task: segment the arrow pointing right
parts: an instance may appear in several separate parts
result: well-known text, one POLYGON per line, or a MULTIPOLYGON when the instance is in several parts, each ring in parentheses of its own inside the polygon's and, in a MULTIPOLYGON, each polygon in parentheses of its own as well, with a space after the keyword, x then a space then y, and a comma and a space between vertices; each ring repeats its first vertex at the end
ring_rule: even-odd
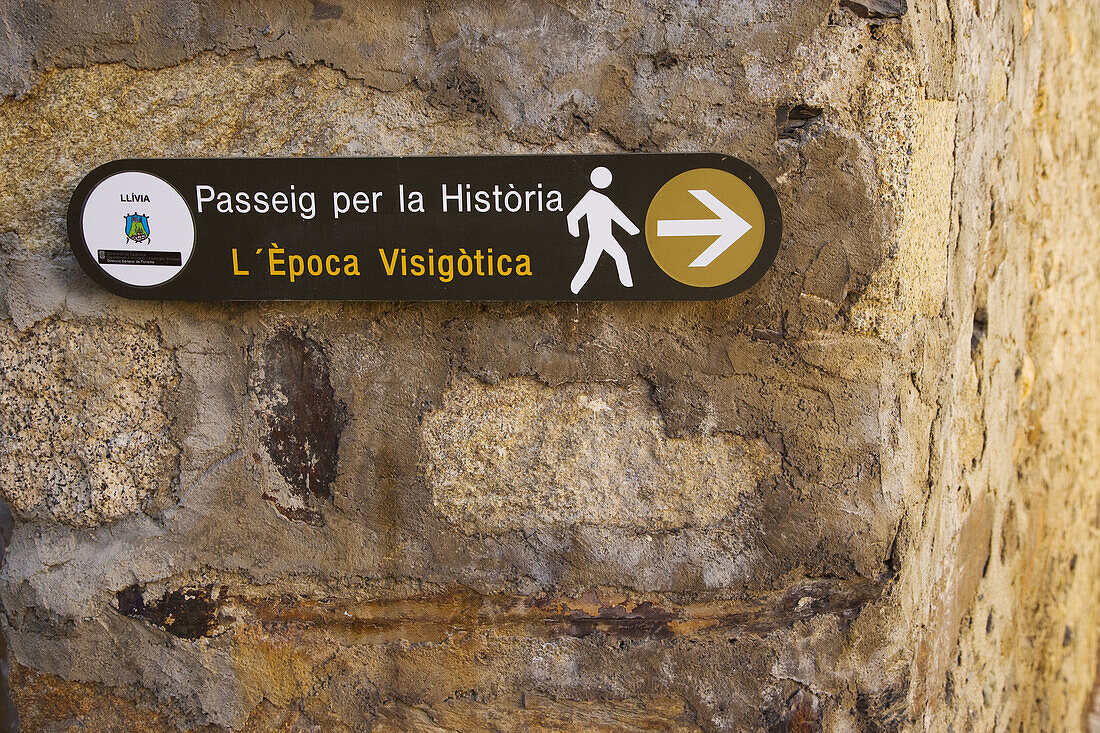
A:
POLYGON ((657 220, 657 237, 686 236, 716 236, 717 238, 690 263, 688 267, 704 267, 710 264, 752 228, 750 224, 724 204, 706 189, 697 189, 688 191, 719 218, 703 219, 657 220))

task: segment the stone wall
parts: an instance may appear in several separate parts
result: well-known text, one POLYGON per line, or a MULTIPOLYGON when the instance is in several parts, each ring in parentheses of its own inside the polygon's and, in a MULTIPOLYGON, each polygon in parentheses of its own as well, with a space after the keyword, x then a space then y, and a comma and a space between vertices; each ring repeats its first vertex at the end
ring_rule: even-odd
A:
POLYGON ((716 2, 327 3, 94 1, 83 6, 27 1, 0 8, 0 171, 0 489, 17 518, 0 583, 15 702, 26 730, 251 730, 418 731, 1083 730, 1100 637, 1100 429, 1100 343, 1092 323, 1100 290, 1095 254, 1100 13, 1087 3, 867 0, 716 2), (784 243, 772 271, 750 291, 722 302, 605 304, 177 303, 122 301, 91 283, 68 254, 64 215, 74 184, 97 164, 124 157, 657 151, 722 151, 752 162, 775 186, 784 214, 784 243))

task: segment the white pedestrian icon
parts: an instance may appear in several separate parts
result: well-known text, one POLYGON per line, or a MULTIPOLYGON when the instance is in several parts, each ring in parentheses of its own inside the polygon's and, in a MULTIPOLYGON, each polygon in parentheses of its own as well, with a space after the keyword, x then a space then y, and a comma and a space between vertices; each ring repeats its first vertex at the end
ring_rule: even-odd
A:
MULTIPOLYGON (((590 278, 602 253, 607 252, 614 259, 621 284, 626 288, 633 285, 626 252, 612 234, 612 222, 618 223, 631 237, 640 231, 629 219, 607 196, 595 190, 589 190, 569 213, 567 217, 569 233, 574 237, 580 237, 579 225, 580 219, 587 217, 589 238, 584 260, 570 284, 571 291, 576 295, 590 278)), ((601 166, 592 170, 590 177, 592 185, 598 189, 605 189, 612 182, 612 173, 605 167, 601 166)))

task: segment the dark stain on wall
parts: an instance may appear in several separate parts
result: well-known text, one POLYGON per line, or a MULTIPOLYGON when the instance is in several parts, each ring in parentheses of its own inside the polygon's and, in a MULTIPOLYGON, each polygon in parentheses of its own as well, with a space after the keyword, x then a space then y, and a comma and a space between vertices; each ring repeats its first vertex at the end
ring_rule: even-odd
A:
POLYGON ((781 140, 801 140, 803 130, 822 115, 823 108, 805 104, 783 104, 778 106, 776 111, 777 137, 781 140))
POLYGON ((268 453, 292 493, 303 500, 309 510, 280 507, 280 512, 289 518, 302 521, 321 521, 316 506, 331 497, 331 487, 336 477, 340 436, 347 422, 346 407, 334 394, 327 357, 317 341, 289 330, 278 331, 262 348, 263 371, 257 390, 265 405, 264 414, 267 430, 261 438, 268 453))
POLYGON ((344 10, 340 4, 324 2, 321 0, 311 0, 313 8, 310 17, 314 20, 336 20, 343 16, 344 10))
POLYGON ((801 687, 787 699, 781 710, 769 716, 768 733, 821 733, 822 727, 820 702, 816 695, 801 687))
POLYGON ((167 592, 160 598, 146 603, 142 586, 134 584, 117 592, 116 596, 119 612, 129 617, 142 619, 180 638, 193 639, 211 635, 214 628, 219 604, 212 596, 210 588, 183 588, 167 592))
POLYGON ((872 20, 878 20, 894 18, 899 18, 907 12, 907 0, 841 0, 840 6, 850 11, 859 17, 872 20))

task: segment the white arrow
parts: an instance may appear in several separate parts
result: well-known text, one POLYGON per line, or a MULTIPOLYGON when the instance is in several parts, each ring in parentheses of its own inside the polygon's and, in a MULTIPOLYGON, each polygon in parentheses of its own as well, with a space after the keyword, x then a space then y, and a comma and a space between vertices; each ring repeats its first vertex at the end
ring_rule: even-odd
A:
POLYGON ((688 190, 692 195, 719 217, 714 219, 657 220, 657 236, 717 236, 715 240, 689 264, 689 267, 704 267, 710 264, 752 228, 750 224, 720 201, 707 190, 688 190))

